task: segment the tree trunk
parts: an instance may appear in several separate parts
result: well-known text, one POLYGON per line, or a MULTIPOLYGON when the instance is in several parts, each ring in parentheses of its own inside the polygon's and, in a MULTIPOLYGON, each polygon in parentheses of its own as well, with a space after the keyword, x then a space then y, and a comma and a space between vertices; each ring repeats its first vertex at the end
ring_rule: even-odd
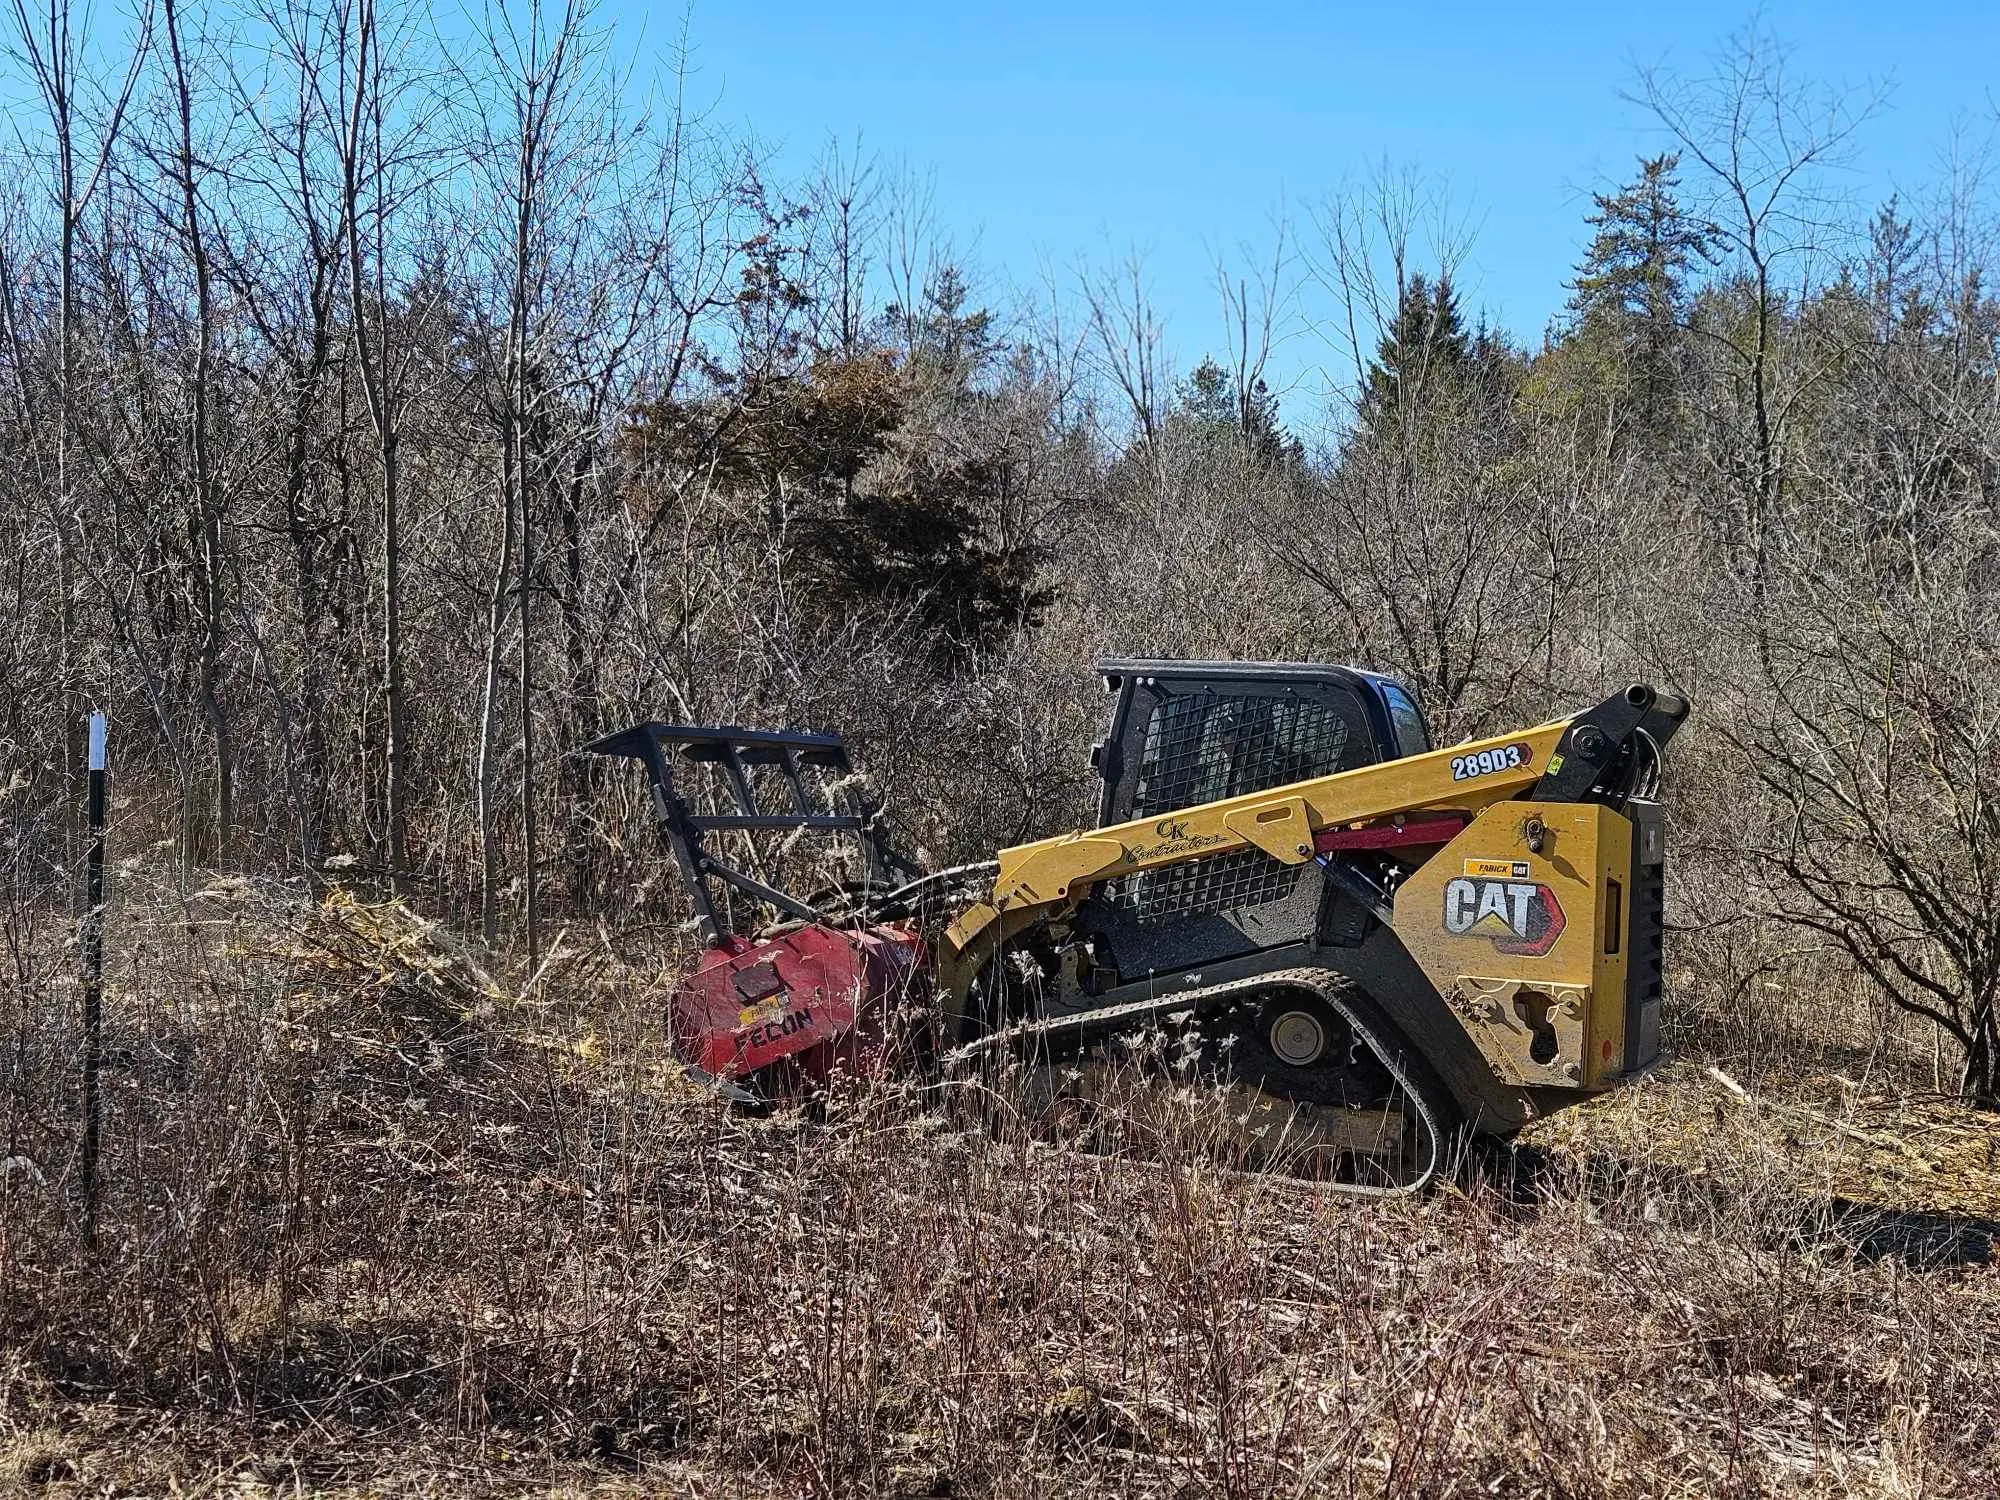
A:
POLYGON ((512 574, 515 533, 511 463, 504 455, 499 491, 503 515, 502 545, 488 596, 486 653, 475 777, 475 811, 479 832, 481 863, 480 923, 482 935, 489 945, 497 940, 497 905, 500 874, 496 832, 496 741, 498 730, 500 680, 512 574))
POLYGON ((192 114, 192 88, 181 40, 179 0, 164 0, 164 19, 174 86, 178 131, 175 147, 175 172, 187 252, 194 274, 196 298, 196 350, 190 454, 196 535, 193 539, 200 596, 199 697, 215 755, 213 793, 213 861, 220 869, 232 866, 235 813, 234 747, 223 699, 227 566, 224 554, 221 495, 211 443, 214 355, 213 281, 208 247, 200 220, 192 114))
POLYGON ((399 472, 399 439, 394 427, 386 428, 381 445, 382 476, 384 597, 383 650, 385 714, 385 812, 392 879, 399 887, 408 873, 405 691, 401 631, 402 610, 399 472))
POLYGON ((2000 1012, 1990 998, 1975 1005, 1970 1020, 1970 1036, 1960 1083, 1960 1097, 1974 1108, 2000 1112, 2000 1012))

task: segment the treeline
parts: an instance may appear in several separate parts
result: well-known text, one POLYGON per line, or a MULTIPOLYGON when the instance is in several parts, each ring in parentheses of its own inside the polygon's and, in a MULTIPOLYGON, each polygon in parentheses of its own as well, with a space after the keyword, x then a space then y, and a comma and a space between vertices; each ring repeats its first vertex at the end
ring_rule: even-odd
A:
MULTIPOLYGON (((910 841, 945 859, 1087 819, 1097 653, 1351 659, 1405 676, 1446 739, 1546 715, 1640 676, 1687 691, 1701 711, 1674 751, 1676 994, 1718 1047, 1789 1048, 1910 1079, 1930 1071, 1988 1104, 2000 1099, 2000 820, 1995 813, 1994 489, 2000 477, 2000 305, 1988 291, 1993 217, 1970 170, 1923 205, 1845 206, 1832 196, 1873 101, 1792 86, 1769 43, 1739 38, 1699 77, 1642 76, 1636 92, 1667 141, 1581 222, 1566 314, 1530 349, 1460 304, 1465 259, 1412 181, 1385 172, 1282 231, 1261 263, 1222 268, 1228 345, 1180 373, 1138 266, 1085 268, 1041 303, 1000 302, 969 280, 909 179, 838 148, 793 182, 675 93, 639 109, 618 41, 582 6, 497 8, 440 35, 426 8, 350 0, 150 6, 117 46, 62 1, 10 10, 20 138, 0 201, 1 802, 15 914, 60 912, 70 893, 83 716, 102 707, 116 723, 121 850, 170 854, 186 869, 375 877, 498 942, 581 916, 678 918, 635 786, 571 751, 635 716, 837 727, 853 737, 910 841), (1267 383, 1308 298, 1337 395, 1309 427, 1267 383)), ((15 942, 17 994, 38 971, 15 942)))

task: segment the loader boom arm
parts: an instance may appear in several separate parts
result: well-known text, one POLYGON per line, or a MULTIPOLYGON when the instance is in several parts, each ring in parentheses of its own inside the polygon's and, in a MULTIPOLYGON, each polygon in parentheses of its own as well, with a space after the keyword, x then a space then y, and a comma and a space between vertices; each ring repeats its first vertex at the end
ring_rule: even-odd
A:
POLYGON ((1299 864, 1314 856, 1316 836, 1329 829, 1424 813, 1472 813, 1535 787, 1572 721, 1564 720, 1423 755, 1392 761, 1090 831, 1070 833, 1002 850, 991 896, 964 912, 946 933, 944 989, 955 993, 958 956, 975 953, 998 925, 1011 934, 1035 916, 1075 903, 1093 882, 1255 846, 1284 863, 1299 864), (1468 776, 1457 773, 1498 752, 1510 763, 1502 768, 1468 776))

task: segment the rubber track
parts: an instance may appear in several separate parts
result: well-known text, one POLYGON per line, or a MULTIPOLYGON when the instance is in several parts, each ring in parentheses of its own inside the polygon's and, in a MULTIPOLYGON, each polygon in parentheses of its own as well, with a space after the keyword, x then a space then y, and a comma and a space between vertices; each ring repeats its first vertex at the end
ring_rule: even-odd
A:
POLYGON ((1335 1011, 1376 1056, 1416 1111, 1430 1148, 1422 1171, 1410 1181, 1389 1187, 1339 1183, 1323 1184, 1330 1190, 1365 1198, 1397 1198, 1420 1192, 1434 1182, 1443 1161, 1444 1133, 1435 1101, 1411 1076, 1400 1056, 1390 1052, 1379 1036, 1356 1015, 1344 996, 1351 982, 1330 969, 1299 967, 1209 986, 1182 990, 1160 997, 1059 1017, 1023 1022, 996 1031, 947 1053, 943 1060, 947 1069, 998 1049, 1040 1039, 1073 1042, 1080 1047, 1097 1038, 1123 1030, 1131 1023, 1159 1018, 1185 1010, 1206 1010, 1239 998, 1277 988, 1307 989, 1335 1011))

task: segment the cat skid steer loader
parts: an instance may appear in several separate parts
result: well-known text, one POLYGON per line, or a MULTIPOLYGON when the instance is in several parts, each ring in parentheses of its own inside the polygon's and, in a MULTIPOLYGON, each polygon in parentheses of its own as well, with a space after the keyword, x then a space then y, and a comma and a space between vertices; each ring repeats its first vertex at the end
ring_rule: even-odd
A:
POLYGON ((583 748, 644 764, 665 840, 687 885, 706 952, 671 1001, 673 1044, 692 1074, 746 1105, 909 1053, 888 1043, 900 1018, 925 1017, 925 1065, 949 1076, 999 1056, 1063 1061, 1099 1055, 1154 1027, 1191 1039, 1218 1079, 1283 1117, 1284 1134, 1311 1142, 1335 1180, 1360 1193, 1412 1192, 1433 1178, 1457 1134, 1499 1135, 1647 1069, 1658 1056, 1662 968, 1662 751, 1690 708, 1684 699, 1638 684, 1566 719, 1447 748, 1433 748, 1421 711, 1402 684, 1373 672, 1319 665, 1110 660, 1099 667, 1116 706, 1092 757, 1101 780, 1099 826, 1003 850, 990 862, 922 873, 898 857, 837 736, 641 723, 583 748), (779 884, 810 837, 844 841, 855 856, 844 879, 801 897, 779 884), (750 849, 755 875, 728 862, 724 846, 750 849))

